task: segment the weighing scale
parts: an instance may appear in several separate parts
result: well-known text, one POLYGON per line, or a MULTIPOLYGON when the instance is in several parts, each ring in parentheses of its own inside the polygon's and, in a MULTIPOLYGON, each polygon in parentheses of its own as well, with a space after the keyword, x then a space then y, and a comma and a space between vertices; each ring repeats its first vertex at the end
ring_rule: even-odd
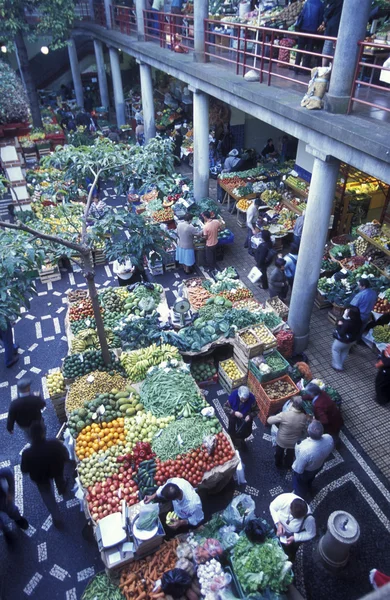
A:
POLYGON ((102 560, 108 569, 113 568, 126 563, 134 559, 134 546, 133 542, 129 541, 128 520, 128 508, 124 499, 122 502, 122 511, 108 515, 99 521, 97 525, 95 534, 102 560))
POLYGON ((190 304, 188 300, 184 298, 178 298, 177 300, 171 309, 171 320, 173 325, 177 327, 184 327, 189 324, 192 320, 192 314, 190 308, 190 304))

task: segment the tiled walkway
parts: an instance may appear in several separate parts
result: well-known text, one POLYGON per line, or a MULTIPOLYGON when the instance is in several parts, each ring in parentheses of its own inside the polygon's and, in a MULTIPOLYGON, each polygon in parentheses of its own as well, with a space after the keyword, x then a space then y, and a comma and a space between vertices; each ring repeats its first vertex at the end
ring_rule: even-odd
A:
MULTIPOLYGON (((374 401, 374 387, 376 354, 367 348, 359 345, 350 356, 346 364, 346 372, 337 374, 331 367, 332 324, 327 319, 327 309, 320 310, 314 307, 311 323, 311 333, 310 342, 307 352, 314 375, 324 380, 338 390, 343 399, 343 414, 346 426, 384 475, 390 480, 390 456, 385 445, 390 438, 390 404, 386 406, 379 406, 374 401)), ((243 247, 247 230, 238 226, 236 215, 231 215, 223 206, 223 214, 228 227, 235 233, 235 242, 233 246, 227 248, 224 259, 219 264, 223 267, 234 264, 244 283, 253 291, 256 298, 263 301, 268 297, 268 293, 262 290, 256 285, 252 285, 246 276, 254 265, 254 261, 243 247)), ((210 196, 216 199, 216 182, 212 180, 210 188, 210 196)))

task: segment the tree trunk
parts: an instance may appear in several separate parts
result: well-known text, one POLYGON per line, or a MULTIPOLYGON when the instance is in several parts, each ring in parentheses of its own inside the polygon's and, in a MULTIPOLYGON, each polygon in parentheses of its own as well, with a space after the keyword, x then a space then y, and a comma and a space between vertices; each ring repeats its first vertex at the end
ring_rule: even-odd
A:
POLYGON ((33 78, 31 73, 27 50, 26 47, 22 32, 20 30, 15 36, 14 40, 19 64, 29 102, 34 127, 39 128, 43 128, 42 118, 41 115, 39 98, 33 78))
POLYGON ((93 309, 97 332, 104 362, 107 366, 111 363, 111 359, 102 317, 98 300, 98 295, 94 279, 95 274, 92 263, 91 253, 86 253, 82 255, 84 271, 83 274, 87 282, 88 287, 93 309))

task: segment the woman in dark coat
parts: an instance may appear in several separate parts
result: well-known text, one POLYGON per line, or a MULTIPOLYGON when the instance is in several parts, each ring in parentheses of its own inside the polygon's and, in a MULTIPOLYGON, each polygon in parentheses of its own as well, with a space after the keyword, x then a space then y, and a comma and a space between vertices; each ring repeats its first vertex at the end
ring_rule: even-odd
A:
POLYGON ((269 258, 269 251, 272 250, 273 245, 270 232, 267 230, 262 230, 261 234, 262 242, 256 249, 254 252, 255 261, 258 268, 262 272, 261 281, 261 287, 264 289, 268 289, 268 284, 267 269, 271 261, 269 258))
POLYGON ((381 358, 376 365, 378 371, 375 382, 375 387, 376 397, 375 399, 377 403, 383 405, 390 402, 390 343, 381 354, 381 358))
POLYGON ((342 318, 337 323, 337 325, 333 335, 334 339, 332 347, 332 367, 337 371, 344 371, 344 363, 354 342, 358 340, 362 326, 359 307, 351 306, 345 310, 342 318))

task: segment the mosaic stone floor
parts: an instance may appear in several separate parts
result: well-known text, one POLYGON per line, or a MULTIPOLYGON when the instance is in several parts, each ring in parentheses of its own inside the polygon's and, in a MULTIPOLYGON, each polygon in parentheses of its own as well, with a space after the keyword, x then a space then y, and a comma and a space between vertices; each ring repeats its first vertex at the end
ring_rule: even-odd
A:
MULTIPOLYGON (((38 297, 34 298, 29 312, 24 313, 15 328, 16 339, 20 345, 20 361, 11 369, 6 370, 0 353, 0 466, 9 465, 15 472, 17 502, 31 524, 27 532, 17 532, 17 542, 13 550, 7 549, 4 539, 0 535, 0 600, 18 600, 29 596, 43 600, 78 600, 90 576, 103 568, 95 543, 90 536, 77 500, 70 496, 57 498, 61 510, 67 518, 64 531, 56 531, 34 486, 20 472, 20 455, 26 443, 20 432, 10 437, 5 427, 9 402, 16 394, 16 382, 27 373, 32 379, 34 388, 48 397, 45 376, 48 370, 59 365, 67 350, 64 334, 65 293, 71 286, 85 287, 81 273, 63 274, 62 280, 53 284, 38 284, 38 297)), ((347 373, 336 379, 329 368, 330 328, 323 313, 313 313, 313 333, 309 353, 314 372, 339 389, 343 397, 346 426, 339 449, 333 453, 314 483, 313 511, 317 520, 319 532, 325 531, 328 516, 334 509, 344 508, 358 519, 361 529, 361 539, 354 550, 348 567, 339 574, 330 574, 318 563, 316 549, 318 538, 302 547, 298 555, 295 570, 297 588, 307 600, 330 598, 334 600, 355 600, 369 591, 368 574, 373 566, 390 574, 390 554, 385 551, 390 542, 390 494, 387 480, 378 468, 385 472, 387 456, 380 465, 377 457, 386 453, 381 445, 387 438, 379 434, 375 440, 379 408, 371 402, 373 374, 370 365, 375 357, 361 347, 349 361, 347 373)), ((258 515, 268 517, 268 504, 281 491, 291 491, 291 473, 274 469, 269 428, 264 428, 258 420, 247 452, 242 454, 248 484, 238 488, 252 495, 256 503, 258 515)), ((235 227, 236 243, 232 250, 227 251, 223 264, 233 264, 243 276, 249 272, 252 260, 243 249, 243 231, 235 227)), ((224 493, 206 500, 206 513, 226 505, 237 490, 232 484, 224 493)), ((209 388, 208 398, 224 422, 222 406, 226 396, 218 385, 209 388)), ((49 403, 44 415, 50 437, 56 435, 60 426, 49 403)), ((98 268, 97 281, 100 286, 108 286, 112 279, 110 264, 98 268)), ((182 272, 170 274, 159 279, 167 290, 172 289, 182 276, 182 272)), ((168 302, 172 302, 175 296, 168 291, 168 302)), ((257 287, 256 294, 261 298, 262 293, 257 287)), ((107 189, 108 195, 114 190, 107 189)))

